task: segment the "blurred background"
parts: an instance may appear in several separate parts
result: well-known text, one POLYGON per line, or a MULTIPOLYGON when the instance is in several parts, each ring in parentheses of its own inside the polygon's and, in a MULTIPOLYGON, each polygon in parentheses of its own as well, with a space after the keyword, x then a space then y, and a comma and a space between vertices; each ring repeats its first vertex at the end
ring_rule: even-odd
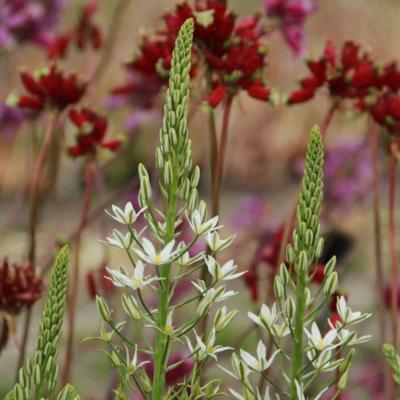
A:
MULTIPOLYGON (((314 124, 323 124, 332 100, 321 91, 312 101, 292 106, 281 104, 274 106, 252 98, 242 91, 236 96, 231 114, 221 201, 221 220, 227 233, 237 233, 237 240, 227 256, 233 256, 242 270, 258 269, 259 277, 258 299, 253 302, 250 278, 235 284, 240 293, 233 302, 240 310, 240 315, 223 335, 233 343, 248 324, 246 314, 268 298, 268 275, 272 273, 277 250, 277 236, 291 213, 302 173, 302 161, 309 131, 314 124)), ((152 166, 160 126, 162 93, 151 109, 137 110, 134 105, 110 106, 110 91, 127 80, 124 65, 136 53, 144 31, 151 36, 160 25, 163 11, 172 9, 177 2, 166 0, 126 0, 116 28, 112 27, 115 38, 101 78, 92 83, 83 102, 108 118, 108 135, 123 142, 116 153, 100 152, 98 156, 103 178, 95 184, 96 189, 81 245, 81 277, 78 300, 73 377, 83 399, 105 399, 110 387, 110 368, 96 341, 82 341, 98 334, 100 324, 93 298, 95 290, 107 293, 112 304, 119 304, 119 295, 104 283, 101 272, 106 264, 116 267, 127 262, 121 252, 104 246, 100 241, 111 232, 114 225, 103 211, 112 203, 122 205, 129 201, 136 202, 138 182, 136 169, 139 161, 152 166)), ((374 334, 374 339, 358 352, 348 391, 349 399, 382 399, 382 361, 378 336, 377 303, 379 296, 375 282, 371 159, 369 143, 370 123, 367 116, 340 109, 333 116, 326 133, 327 164, 326 177, 326 199, 323 209, 323 230, 327 237, 327 252, 339 254, 340 291, 348 296, 354 308, 374 313, 374 317, 362 326, 362 332, 374 334)), ((385 63, 396 60, 400 54, 400 2, 393 0, 322 0, 304 23, 304 48, 298 55, 287 44, 280 29, 274 29, 262 40, 268 50, 265 77, 269 87, 274 88, 283 99, 298 86, 297 81, 308 74, 305 58, 319 59, 329 38, 339 50, 345 40, 354 40, 373 55, 373 59, 385 63)), ((23 265, 27 262, 29 201, 26 188, 43 126, 42 120, 20 122, 0 112, 0 258, 23 265)), ((43 272, 60 244, 69 240, 79 225, 84 191, 84 160, 63 155, 50 169, 59 171, 54 187, 46 195, 40 208, 37 232, 37 267, 43 272)), ((19 76, 21 69, 32 71, 50 64, 44 47, 28 39, 0 47, 0 101, 4 103, 13 91, 23 92, 19 76)), ((5 394, 14 382, 24 317, 23 312, 10 316, 5 310, 3 325, 7 319, 8 338, 0 353, 0 396, 5 394)), ((210 200, 209 151, 206 109, 199 105, 190 117, 190 135, 193 142, 194 162, 202 167, 201 195, 210 200)), ((98 50, 71 51, 60 63, 67 70, 87 78, 91 76, 104 50, 103 46, 98 50)), ((385 143, 383 139, 379 151, 381 170, 383 264, 389 277, 387 185, 388 164, 385 143)), ((74 25, 85 1, 70 0, 65 2, 49 32, 58 33, 74 25)), ((266 26, 274 23, 259 0, 228 0, 228 7, 242 17, 258 12, 266 26)), ((107 39, 117 1, 99 1, 93 20, 107 39)), ((28 354, 32 352, 42 301, 33 306, 33 322, 28 344, 28 354)), ((66 146, 73 142, 73 128, 70 123, 63 128, 65 141, 60 148, 63 153, 66 146)), ((256 334, 243 336, 243 346, 255 346, 256 334)), ((7 16, 1 15, 4 0, 0 0, 0 43, 7 16)), ((222 107, 216 107, 215 112, 217 130, 222 124, 222 107)), ((226 379, 220 370, 217 375, 226 379)))

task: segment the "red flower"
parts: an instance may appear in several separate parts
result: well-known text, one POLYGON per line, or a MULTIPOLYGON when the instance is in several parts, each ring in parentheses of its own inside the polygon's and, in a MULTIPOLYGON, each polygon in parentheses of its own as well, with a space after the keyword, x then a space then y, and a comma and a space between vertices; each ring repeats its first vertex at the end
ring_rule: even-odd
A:
POLYGON ((300 81, 301 89, 295 91, 288 97, 288 104, 298 104, 309 100, 313 98, 319 87, 326 86, 331 96, 342 99, 358 99, 363 98, 368 95, 371 88, 377 88, 380 84, 380 78, 377 69, 366 53, 360 54, 359 46, 350 41, 345 42, 342 48, 340 62, 338 62, 335 48, 332 42, 328 41, 322 56, 317 60, 308 60, 307 64, 310 71, 311 75, 305 78, 300 81))
POLYGON ((314 97, 315 93, 316 92, 312 89, 308 88, 304 88, 293 92, 290 95, 288 99, 288 104, 292 105, 302 103, 307 101, 314 97))
POLYGON ((218 106, 222 101, 225 97, 227 93, 226 87, 222 85, 217 85, 214 89, 210 94, 207 99, 208 104, 212 107, 214 108, 218 106))
POLYGON ((23 72, 20 74, 22 83, 29 95, 25 95, 15 98, 10 99, 14 105, 29 111, 39 112, 43 111, 46 107, 55 108, 61 111, 68 106, 77 103, 82 97, 86 89, 86 83, 84 83, 74 74, 65 75, 55 64, 50 67, 39 71, 34 74, 23 72))
POLYGON ((16 263, 10 266, 8 260, 4 258, 3 263, 0 267, 0 310, 14 315, 19 313, 25 307, 30 307, 41 297, 43 289, 43 283, 42 278, 37 275, 31 263, 26 267, 23 266, 16 263))
POLYGON ((247 92, 249 96, 259 100, 266 101, 270 99, 271 90, 263 85, 262 83, 254 83, 247 87, 247 92))
POLYGON ((61 33, 48 40, 46 44, 48 58, 53 60, 65 57, 71 40, 71 33, 61 33))
POLYGON ((75 42, 77 47, 82 50, 92 46, 94 50, 100 48, 102 44, 102 34, 100 29, 92 20, 93 16, 97 10, 98 2, 97 0, 92 0, 85 5, 82 9, 80 14, 78 23, 76 27, 73 32, 73 38, 75 42))
MULTIPOLYGON (((180 27, 187 18, 194 18, 195 24, 193 42, 193 58, 191 75, 195 77, 198 60, 204 60, 211 75, 211 79, 214 90, 207 99, 210 106, 215 107, 221 102, 227 93, 234 95, 240 90, 246 90, 251 96, 264 101, 269 99, 269 90, 262 82, 263 70, 265 66, 265 51, 259 40, 264 32, 259 23, 260 16, 258 14, 236 21, 236 15, 227 9, 227 0, 196 0, 193 7, 187 2, 180 3, 173 11, 163 14, 164 26, 158 30, 155 38, 144 37, 138 55, 127 65, 128 69, 139 75, 138 79, 145 82, 149 79, 159 83, 158 91, 167 83, 174 42, 180 27)), ((138 92, 138 87, 129 82, 121 87, 133 92, 138 92)), ((132 100, 137 97, 132 95, 132 100)))
POLYGON ((96 153, 97 146, 115 151, 120 145, 120 140, 112 140, 104 141, 104 136, 105 136, 108 124, 106 118, 99 115, 87 108, 83 108, 79 111, 74 109, 70 111, 69 116, 71 121, 78 129, 76 136, 76 144, 68 148, 68 152, 72 157, 83 156, 96 153))

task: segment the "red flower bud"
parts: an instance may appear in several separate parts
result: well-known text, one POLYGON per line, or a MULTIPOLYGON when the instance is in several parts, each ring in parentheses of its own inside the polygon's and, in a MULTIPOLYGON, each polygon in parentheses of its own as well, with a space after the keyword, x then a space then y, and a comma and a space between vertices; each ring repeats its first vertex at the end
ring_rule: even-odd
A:
POLYGON ((288 103, 290 105, 302 103, 307 101, 314 97, 315 91, 312 89, 305 88, 292 92, 293 93, 289 96, 288 103))
POLYGON ((222 102, 226 95, 227 91, 225 86, 221 85, 218 86, 217 85, 209 95, 207 99, 208 104, 212 107, 214 108, 216 107, 222 102))

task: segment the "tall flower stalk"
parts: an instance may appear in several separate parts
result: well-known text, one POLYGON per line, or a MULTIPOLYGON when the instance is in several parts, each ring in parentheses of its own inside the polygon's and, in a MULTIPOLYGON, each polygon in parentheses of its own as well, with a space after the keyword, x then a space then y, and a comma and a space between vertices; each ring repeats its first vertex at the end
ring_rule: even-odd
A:
POLYGON ((124 249, 132 267, 118 270, 108 269, 109 277, 116 287, 129 288, 129 292, 122 297, 123 307, 137 331, 142 330, 143 334, 142 341, 135 343, 124 334, 124 323, 114 323, 112 313, 104 298, 97 297, 97 304, 103 322, 111 328, 111 333, 103 329, 100 337, 110 348, 109 358, 120 374, 120 384, 116 392, 123 399, 130 393, 140 393, 144 399, 190 399, 215 397, 219 392, 219 382, 215 380, 202 384, 200 376, 208 360, 217 358, 217 354, 228 349, 215 343, 218 336, 237 313, 224 307, 215 312, 213 325, 200 337, 195 329, 211 310, 212 305, 233 296, 235 292, 227 290, 223 282, 241 276, 232 260, 220 265, 214 257, 232 243, 233 237, 222 239, 219 235, 218 215, 208 219, 206 203, 199 199, 197 187, 200 176, 199 168, 192 169, 191 143, 188 137, 187 116, 188 111, 192 37, 194 25, 192 19, 188 19, 182 25, 174 48, 160 136, 160 144, 156 151, 156 166, 159 172, 159 185, 164 201, 163 210, 157 208, 153 201, 149 174, 143 165, 139 166, 140 187, 139 196, 140 211, 134 209, 131 203, 127 203, 122 209, 114 205, 108 215, 128 229, 126 234, 114 229, 112 237, 107 238, 107 244, 124 249), (193 280, 192 284, 197 293, 190 292, 187 297, 178 303, 175 299, 176 289, 181 282, 195 276, 201 270, 207 270, 211 278, 206 281, 201 279, 193 280), (195 360, 194 365, 175 387, 167 387, 166 375, 190 359, 195 360), (180 361, 171 363, 171 349, 178 347, 187 354, 180 361), (210 251, 193 252, 196 243, 203 240, 207 242, 210 251), (146 230, 137 231, 135 227, 140 214, 145 216, 146 230), (189 320, 180 321, 178 310, 191 308, 189 320), (182 236, 189 228, 194 238, 188 243, 182 236), (154 291, 156 304, 149 305, 148 294, 154 291), (113 335, 122 340, 123 345, 113 343, 113 335), (153 367, 150 373, 145 366, 150 362, 153 367))
POLYGON ((351 330, 350 326, 366 319, 371 315, 351 311, 344 297, 339 297, 336 306, 339 318, 335 321, 328 320, 324 325, 317 321, 338 285, 338 276, 335 270, 336 258, 332 257, 325 266, 321 286, 313 291, 311 284, 316 272, 316 267, 323 251, 324 241, 320 236, 320 213, 323 194, 323 141, 318 127, 313 127, 308 146, 301 192, 297 208, 297 226, 293 233, 293 244, 286 245, 286 263, 281 264, 279 272, 275 277, 274 290, 276 301, 271 307, 263 304, 258 315, 249 312, 250 319, 268 334, 275 350, 271 355, 261 339, 258 344, 256 357, 244 350, 233 354, 232 359, 233 372, 226 371, 242 383, 242 395, 231 389, 231 393, 238 399, 249 400, 270 399, 270 390, 281 397, 293 400, 306 399, 306 395, 313 387, 317 380, 322 380, 324 389, 312 398, 319 399, 328 388, 334 386, 336 391, 332 399, 337 399, 345 387, 354 352, 353 346, 370 339, 366 336, 358 337, 356 331, 351 330), (279 363, 282 379, 276 380, 266 370, 274 363, 279 363), (258 374, 267 381, 266 393, 260 393, 259 389, 261 385, 254 386, 257 381, 254 374, 258 374), (337 370, 336 378, 321 379, 326 372, 337 370), (290 346, 286 346, 285 337, 289 337, 290 346))

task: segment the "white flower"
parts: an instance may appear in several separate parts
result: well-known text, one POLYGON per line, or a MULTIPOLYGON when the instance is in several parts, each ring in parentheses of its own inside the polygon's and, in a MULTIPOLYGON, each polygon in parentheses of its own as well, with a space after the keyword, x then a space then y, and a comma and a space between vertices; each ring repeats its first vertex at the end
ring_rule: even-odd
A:
POLYGON ((231 290, 226 292, 224 285, 217 288, 212 288, 207 290, 207 288, 203 288, 201 282, 205 282, 199 280, 200 284, 193 282, 192 283, 200 292, 204 296, 199 303, 196 310, 196 314, 198 317, 202 316, 205 312, 209 310, 213 303, 217 302, 221 302, 231 297, 236 295, 238 293, 231 290))
POLYGON ((213 329, 208 336, 206 341, 203 342, 202 338, 198 336, 195 331, 196 345, 197 346, 193 346, 188 338, 187 339, 188 346, 191 353, 196 353, 196 359, 199 361, 203 360, 209 357, 211 357, 217 360, 217 354, 221 352, 234 349, 230 347, 226 347, 218 345, 215 346, 216 334, 215 329, 213 329))
POLYGON ((175 242, 174 240, 170 241, 160 252, 157 252, 154 246, 151 241, 146 238, 142 238, 142 244, 144 252, 136 248, 133 249, 139 257, 143 260, 150 264, 155 265, 162 265, 166 264, 172 260, 176 253, 176 251, 172 251, 174 246, 175 242))
POLYGON ((209 233, 208 232, 206 240, 209 247, 214 253, 221 251, 227 248, 232 242, 235 238, 235 234, 225 239, 221 239, 218 233, 219 232, 214 231, 209 233))
POLYGON ((128 231, 128 233, 124 235, 116 229, 114 229, 113 232, 113 237, 107 237, 105 243, 111 246, 120 248, 125 250, 129 249, 130 246, 132 242, 131 234, 128 231))
POLYGON ((272 355, 268 361, 267 356, 267 351, 266 347, 260 339, 257 346, 257 359, 249 353, 243 350, 240 350, 240 354, 243 361, 253 370, 258 372, 262 372, 269 368, 273 361, 275 357, 279 352, 280 350, 275 351, 272 355))
POLYGON ((212 218, 207 221, 203 221, 203 219, 199 211, 195 210, 191 215, 191 218, 189 219, 189 223, 193 232, 197 234, 197 235, 201 235, 215 230, 219 228, 218 223, 219 216, 216 216, 212 218))
POLYGON ((127 202, 123 210, 119 207, 115 205, 111 205, 112 211, 110 211, 106 210, 106 213, 115 220, 120 223, 124 225, 132 225, 146 208, 146 207, 142 208, 137 214, 131 202, 127 202))
POLYGON ((137 361, 137 346, 135 346, 135 350, 132 358, 129 362, 129 354, 127 350, 127 359, 128 373, 130 374, 134 374, 139 369, 143 366, 151 362, 149 361, 143 361, 138 364, 137 361))
POLYGON ((261 326, 265 326, 270 328, 270 327, 274 325, 274 324, 277 319, 277 312, 276 303, 273 303, 271 310, 267 305, 263 304, 261 307, 260 313, 258 317, 254 314, 249 312, 248 315, 250 319, 258 325, 261 326))
POLYGON ((363 321, 371 316, 371 314, 363 314, 360 312, 352 312, 350 308, 350 307, 347 306, 346 300, 344 296, 342 296, 338 299, 337 304, 337 310, 340 317, 344 324, 349 324, 363 321))
POLYGON ((213 276, 214 279, 219 280, 232 280, 237 278, 243 275, 247 271, 236 273, 234 272, 237 270, 237 266, 235 265, 233 260, 228 261, 221 267, 217 261, 211 256, 207 256, 205 260, 209 273, 213 276))
POLYGON ((322 337, 321 333, 315 321, 313 323, 311 327, 311 334, 305 327, 304 329, 312 345, 316 350, 321 351, 332 346, 333 341, 335 340, 337 335, 337 331, 334 329, 329 330, 325 335, 326 336, 322 337))
POLYGON ((107 267, 106 269, 109 275, 108 279, 112 281, 115 286, 120 287, 127 287, 131 288, 135 290, 140 289, 154 281, 159 280, 159 278, 150 276, 144 277, 144 265, 142 261, 138 260, 132 276, 130 277, 123 273, 117 270, 110 269, 107 267))
POLYGON ((249 318, 258 325, 268 330, 272 335, 276 337, 281 338, 289 334, 290 331, 285 321, 280 324, 277 323, 278 317, 276 303, 274 303, 270 309, 266 304, 262 304, 259 316, 249 312, 248 315, 249 318))

